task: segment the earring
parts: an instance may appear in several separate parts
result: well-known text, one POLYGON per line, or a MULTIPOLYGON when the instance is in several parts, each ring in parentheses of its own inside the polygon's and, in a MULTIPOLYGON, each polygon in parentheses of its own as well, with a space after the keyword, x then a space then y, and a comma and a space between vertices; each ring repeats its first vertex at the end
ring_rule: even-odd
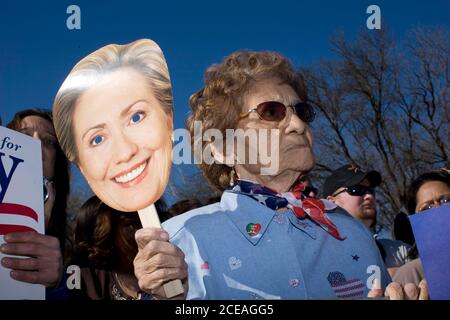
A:
POLYGON ((230 173, 230 186, 234 186, 235 180, 234 182, 235 171, 233 166, 230 173))

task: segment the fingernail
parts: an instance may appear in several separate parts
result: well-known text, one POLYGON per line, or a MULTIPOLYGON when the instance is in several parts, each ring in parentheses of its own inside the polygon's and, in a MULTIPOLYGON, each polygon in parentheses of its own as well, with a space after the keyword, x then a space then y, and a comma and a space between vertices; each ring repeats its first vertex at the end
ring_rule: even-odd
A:
POLYGON ((11 235, 10 234, 6 234, 4 237, 4 240, 8 242, 9 241, 11 240, 11 235))
POLYGON ((1 245, 0 248, 0 252, 5 253, 6 253, 6 245, 1 245))
POLYGON ((8 267, 10 264, 10 260, 6 258, 3 258, 1 262, 4 267, 8 267))

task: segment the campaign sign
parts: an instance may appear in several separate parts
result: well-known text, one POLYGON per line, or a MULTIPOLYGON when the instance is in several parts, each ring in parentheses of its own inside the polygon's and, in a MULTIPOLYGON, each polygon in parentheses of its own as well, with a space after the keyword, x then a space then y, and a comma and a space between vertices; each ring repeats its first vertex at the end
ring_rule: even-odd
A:
POLYGON ((450 252, 449 248, 450 240, 450 205, 445 205, 432 209, 410 216, 410 219, 414 235, 423 267, 429 290, 430 298, 434 300, 450 300, 450 252))
MULTIPOLYGON (((43 183, 41 144, 39 140, 0 126, 0 245, 4 243, 4 235, 9 233, 34 230, 39 233, 44 233, 43 183)), ((29 299, 38 300, 45 299, 45 289, 44 285, 30 284, 14 280, 10 276, 10 269, 5 268, 0 265, 0 299, 29 299)), ((0 253, 0 259, 6 256, 0 253)))

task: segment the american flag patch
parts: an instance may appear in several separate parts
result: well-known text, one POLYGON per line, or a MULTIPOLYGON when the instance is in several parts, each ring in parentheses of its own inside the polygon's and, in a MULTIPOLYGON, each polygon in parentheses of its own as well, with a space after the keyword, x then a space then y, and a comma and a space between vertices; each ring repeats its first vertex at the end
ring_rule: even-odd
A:
POLYGON ((358 279, 346 280, 345 276, 340 272, 337 271, 329 273, 327 279, 331 286, 337 297, 338 298, 352 298, 363 297, 365 285, 358 279))

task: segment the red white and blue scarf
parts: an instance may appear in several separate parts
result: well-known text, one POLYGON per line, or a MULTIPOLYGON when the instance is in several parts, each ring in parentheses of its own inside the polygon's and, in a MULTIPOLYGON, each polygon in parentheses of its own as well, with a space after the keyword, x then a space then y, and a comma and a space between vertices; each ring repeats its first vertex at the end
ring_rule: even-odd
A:
POLYGON ((280 193, 261 185, 245 180, 237 180, 234 186, 229 191, 231 192, 248 196, 271 209, 276 210, 287 207, 293 211, 297 218, 302 219, 308 218, 315 222, 323 229, 335 238, 339 240, 345 240, 341 236, 336 226, 327 216, 325 211, 335 209, 336 205, 330 201, 323 199, 319 199, 306 197, 303 193, 305 185, 301 183, 296 185, 290 192, 280 193))

